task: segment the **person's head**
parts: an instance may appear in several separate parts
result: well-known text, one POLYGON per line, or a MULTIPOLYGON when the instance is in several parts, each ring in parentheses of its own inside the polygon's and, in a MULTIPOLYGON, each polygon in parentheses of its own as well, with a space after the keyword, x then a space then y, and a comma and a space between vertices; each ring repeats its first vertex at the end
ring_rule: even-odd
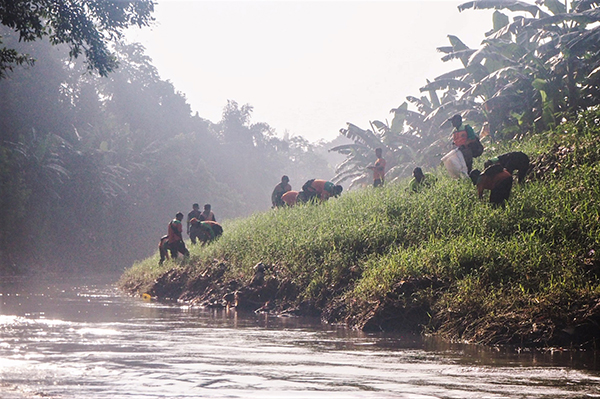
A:
POLYGON ((176 219, 180 221, 183 220, 184 215, 182 214, 184 213, 179 212, 178 213, 177 212, 175 216, 176 218, 176 219))
POLYGON ((462 119, 461 115, 457 114, 456 114, 449 119, 453 127, 457 128, 461 126, 462 124, 462 119))
POLYGON ((193 209, 196 210, 200 209, 199 208, 199 204, 198 203, 194 203, 193 205, 193 209))
POLYGON ((211 211, 211 205, 209 204, 205 204, 204 207, 204 211, 211 211))
POLYGON ((470 172, 469 176, 471 180, 474 185, 478 185, 477 184, 481 175, 481 173, 478 169, 474 169, 470 172))
POLYGON ((415 167, 413 170, 413 177, 420 183, 424 176, 422 169, 419 167, 415 167))
POLYGON ((335 197, 339 196, 342 192, 343 191, 343 187, 340 185, 335 185, 333 188, 332 192, 335 197))
POLYGON ((382 154, 382 148, 376 148, 375 153, 378 158, 381 158, 382 154))
POLYGON ((488 160, 484 162, 484 169, 486 169, 494 164, 493 163, 491 160, 488 160))
POLYGON ((283 175, 281 179, 281 182, 285 184, 289 183, 290 180, 288 176, 287 175, 283 175))

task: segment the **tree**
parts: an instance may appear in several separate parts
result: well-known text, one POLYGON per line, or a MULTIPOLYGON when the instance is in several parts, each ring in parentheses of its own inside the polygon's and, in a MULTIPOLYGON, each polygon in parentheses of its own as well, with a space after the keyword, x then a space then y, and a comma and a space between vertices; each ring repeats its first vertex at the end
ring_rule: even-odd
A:
MULTIPOLYGON (((151 23, 154 4, 151 0, 0 0, 0 23, 18 32, 20 41, 34 41, 47 36, 53 45, 66 43, 70 49, 69 54, 73 59, 84 53, 87 60, 87 66, 90 71, 97 71, 101 76, 105 76, 117 67, 116 58, 108 47, 108 42, 121 37, 124 29, 136 25, 140 27, 147 26, 151 23)), ((0 49, 0 79, 16 65, 27 63, 33 65, 34 59, 11 48, 4 47, 0 49)), ((0 44, 4 43, 0 35, 0 44)))

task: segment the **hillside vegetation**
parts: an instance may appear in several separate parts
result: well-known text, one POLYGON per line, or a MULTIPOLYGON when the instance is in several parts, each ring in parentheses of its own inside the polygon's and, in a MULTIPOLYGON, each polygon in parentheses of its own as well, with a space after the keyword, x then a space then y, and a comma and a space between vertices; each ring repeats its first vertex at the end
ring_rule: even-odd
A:
POLYGON ((169 261, 159 267, 157 255, 136 264, 124 273, 119 283, 122 289, 132 293, 151 295, 160 299, 178 299, 206 306, 236 305, 240 308, 296 314, 319 314, 326 322, 343 323, 366 330, 392 330, 407 329, 440 335, 450 339, 481 343, 533 346, 571 346, 594 347, 600 335, 600 205, 600 165, 599 112, 590 111, 550 132, 519 142, 487 146, 486 151, 474 164, 481 169, 485 159, 504 152, 519 150, 530 155, 534 167, 525 185, 514 185, 509 204, 504 208, 495 208, 477 198, 475 188, 469 180, 452 180, 442 168, 435 171, 438 181, 435 186, 417 194, 406 190, 408 180, 379 189, 367 188, 348 193, 320 205, 274 210, 225 224, 225 233, 219 240, 205 247, 191 247, 191 260, 184 262, 169 261), (258 262, 267 265, 264 284, 249 286, 258 262))

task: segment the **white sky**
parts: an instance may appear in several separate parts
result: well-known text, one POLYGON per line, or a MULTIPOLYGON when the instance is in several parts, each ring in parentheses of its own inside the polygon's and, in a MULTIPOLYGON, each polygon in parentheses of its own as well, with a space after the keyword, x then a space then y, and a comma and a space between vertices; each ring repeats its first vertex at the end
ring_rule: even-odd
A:
POLYGON ((267 122, 281 137, 286 130, 292 135, 300 135, 312 141, 333 140, 348 121, 366 129, 370 120, 391 120, 389 111, 403 103, 407 95, 420 96, 419 88, 437 76, 459 67, 459 62, 444 63, 435 48, 449 45, 447 34, 456 35, 470 47, 477 48, 484 38, 484 33, 492 28, 491 11, 467 10, 459 14, 457 6, 465 1, 439 0, 348 1, 210 1, 158 0, 155 10, 156 26, 128 32, 129 39, 143 44, 162 78, 171 81, 177 90, 184 93, 194 112, 214 122, 218 122, 227 100, 254 106, 252 122, 267 122))

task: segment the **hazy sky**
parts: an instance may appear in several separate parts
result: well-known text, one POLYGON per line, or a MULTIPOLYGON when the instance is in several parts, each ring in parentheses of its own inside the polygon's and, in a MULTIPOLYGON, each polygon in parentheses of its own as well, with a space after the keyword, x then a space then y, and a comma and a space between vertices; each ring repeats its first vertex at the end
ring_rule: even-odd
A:
POLYGON ((448 45, 447 34, 457 35, 470 47, 478 47, 487 31, 492 27, 491 12, 469 10, 459 13, 456 7, 464 1, 440 0, 350 1, 208 1, 158 0, 155 13, 156 27, 130 31, 129 38, 144 44, 162 78, 171 81, 177 89, 185 94, 193 110, 206 119, 218 123, 227 99, 254 106, 252 122, 267 122, 281 137, 286 130, 292 135, 300 135, 312 141, 333 139, 348 121, 367 129, 370 120, 391 120, 389 111, 403 103, 407 95, 420 96, 419 87, 441 74, 460 67, 459 62, 444 63, 435 48, 448 45))

